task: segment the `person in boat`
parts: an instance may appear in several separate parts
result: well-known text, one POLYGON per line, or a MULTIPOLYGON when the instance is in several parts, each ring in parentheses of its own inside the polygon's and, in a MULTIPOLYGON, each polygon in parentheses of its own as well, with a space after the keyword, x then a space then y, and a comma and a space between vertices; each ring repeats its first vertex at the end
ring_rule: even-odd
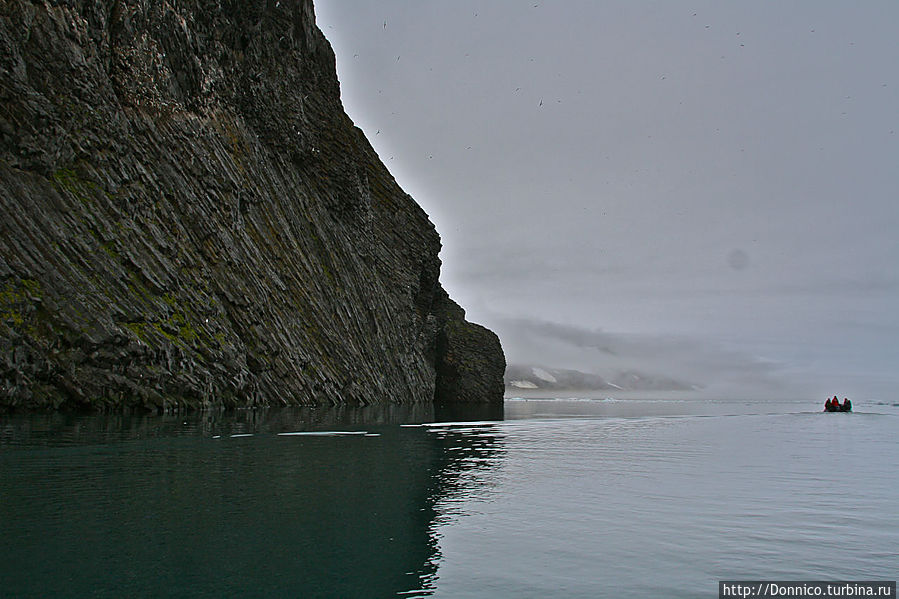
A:
POLYGON ((841 411, 851 411, 852 408, 850 400, 848 398, 844 398, 841 408, 841 411))

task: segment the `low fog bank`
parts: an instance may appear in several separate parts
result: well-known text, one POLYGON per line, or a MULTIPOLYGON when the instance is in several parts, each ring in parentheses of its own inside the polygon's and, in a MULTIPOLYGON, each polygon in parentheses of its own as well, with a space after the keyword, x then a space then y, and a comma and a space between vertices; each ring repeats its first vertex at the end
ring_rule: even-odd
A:
POLYGON ((899 401, 899 270, 898 204, 899 72, 895 67, 898 2, 858 2, 849 11, 839 2, 748 3, 452 2, 317 0, 315 18, 335 48, 344 105, 401 185, 428 212, 443 241, 441 281, 473 320, 500 332, 510 363, 606 374, 617 369, 684 380, 731 395, 797 396, 880 396, 899 401), (522 316, 532 320, 500 322, 502 316, 522 316))
POLYGON ((565 371, 574 371, 599 377, 609 385, 596 384, 584 389, 567 389, 572 394, 592 388, 596 396, 680 396, 720 398, 745 398, 768 397, 775 399, 810 396, 816 397, 820 392, 806 381, 796 381, 785 366, 728 348, 712 341, 671 335, 621 334, 540 320, 519 318, 500 318, 490 324, 501 336, 510 368, 507 378, 507 395, 528 397, 551 391, 553 396, 565 394, 564 381, 576 374, 565 371), (526 381, 533 381, 543 389, 529 389, 526 381), (508 386, 511 381, 522 381, 518 385, 508 386))

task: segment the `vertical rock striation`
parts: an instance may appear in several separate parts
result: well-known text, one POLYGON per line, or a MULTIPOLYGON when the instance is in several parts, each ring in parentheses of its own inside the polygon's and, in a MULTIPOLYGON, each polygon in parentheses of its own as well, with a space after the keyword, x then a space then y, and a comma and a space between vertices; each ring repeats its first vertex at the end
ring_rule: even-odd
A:
POLYGON ((504 358, 496 335, 464 320, 464 313, 439 286, 439 237, 425 213, 398 185, 341 106, 333 52, 315 24, 311 0, 0 0, 0 407, 121 406, 170 407, 438 401, 502 401, 504 358))

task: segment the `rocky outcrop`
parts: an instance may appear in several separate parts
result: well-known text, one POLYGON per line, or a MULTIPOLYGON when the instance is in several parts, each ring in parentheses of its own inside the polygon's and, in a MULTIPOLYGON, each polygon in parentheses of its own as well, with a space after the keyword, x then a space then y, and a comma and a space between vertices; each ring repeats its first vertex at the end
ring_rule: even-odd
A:
POLYGON ((441 288, 434 306, 438 321, 437 354, 437 386, 435 398, 439 403, 458 402, 483 402, 485 397, 503 397, 504 391, 503 377, 506 365, 502 357, 499 339, 493 332, 479 325, 473 324, 465 320, 465 312, 441 288))
POLYGON ((316 26, 310 0, 203 0, 144 2, 133 0, 0 0, 0 315, 0 405, 19 407, 138 405, 155 409, 188 406, 445 401, 501 401, 504 360, 496 335, 468 322, 439 285, 439 237, 425 213, 398 185, 341 107, 333 51, 316 26))

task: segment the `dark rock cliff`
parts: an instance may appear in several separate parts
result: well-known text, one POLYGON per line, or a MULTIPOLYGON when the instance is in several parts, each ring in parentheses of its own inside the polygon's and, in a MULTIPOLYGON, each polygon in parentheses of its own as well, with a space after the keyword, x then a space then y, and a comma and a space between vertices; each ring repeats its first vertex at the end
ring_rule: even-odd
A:
POLYGON ((360 131, 342 110, 333 52, 316 25, 310 0, 0 0, 0 407, 127 406, 163 407, 438 401, 502 401, 504 360, 498 339, 490 331, 469 323, 439 284, 439 237, 425 213, 395 182, 360 131))

